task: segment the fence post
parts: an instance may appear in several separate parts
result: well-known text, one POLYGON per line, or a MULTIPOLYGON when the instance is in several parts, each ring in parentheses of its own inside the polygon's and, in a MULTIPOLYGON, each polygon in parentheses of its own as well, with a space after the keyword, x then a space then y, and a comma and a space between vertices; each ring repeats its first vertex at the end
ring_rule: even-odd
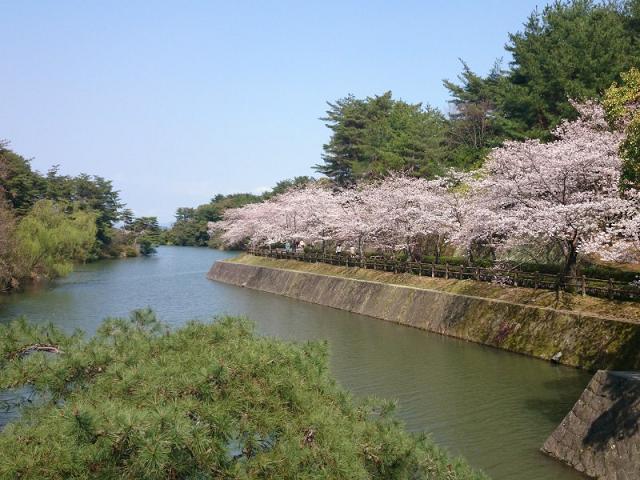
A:
POLYGON ((421 276, 422 276, 422 264, 420 261, 418 264, 418 275, 421 276))
POLYGON ((518 272, 516 272, 518 271, 514 272, 514 286, 517 287, 518 285, 518 272))
POLYGON ((431 277, 434 278, 435 278, 435 262, 434 260, 431 264, 431 277))
POLYGON ((608 295, 609 299, 613 299, 613 281, 611 277, 609 277, 608 282, 608 295))
POLYGON ((480 281, 480 271, 479 267, 476 267, 476 280, 479 281, 480 281))
POLYGON ((461 280, 463 280, 464 276, 463 277, 464 271, 464 266, 462 265, 460 265, 459 278, 461 280))
POLYGON ((448 263, 449 262, 445 263, 445 279, 448 279, 449 277, 449 270, 448 263))
POLYGON ((581 278, 581 284, 582 296, 586 296, 586 278, 584 274, 583 274, 581 278))

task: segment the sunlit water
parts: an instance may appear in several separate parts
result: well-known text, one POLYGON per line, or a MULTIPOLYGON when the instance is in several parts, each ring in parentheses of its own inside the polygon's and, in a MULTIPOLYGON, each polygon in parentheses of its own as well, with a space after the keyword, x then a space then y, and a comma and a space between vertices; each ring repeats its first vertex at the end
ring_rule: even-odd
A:
POLYGON ((228 253, 205 249, 182 247, 161 247, 156 257, 107 261, 81 266, 71 276, 45 288, 0 298, 0 321, 5 322, 21 314, 36 322, 52 322, 68 330, 79 328, 91 333, 105 316, 126 316, 133 309, 152 305, 163 321, 176 326, 190 319, 208 320, 223 313, 244 315, 254 320, 260 333, 293 340, 326 339, 330 344, 332 370, 340 382, 357 396, 374 395, 398 400, 398 414, 411 431, 428 431, 439 444, 464 457, 474 466, 482 469, 495 479, 558 480, 583 478, 571 470, 539 453, 540 446, 577 399, 590 378, 588 373, 513 354, 362 316, 269 294, 209 281, 204 276, 214 261, 228 257, 228 253))

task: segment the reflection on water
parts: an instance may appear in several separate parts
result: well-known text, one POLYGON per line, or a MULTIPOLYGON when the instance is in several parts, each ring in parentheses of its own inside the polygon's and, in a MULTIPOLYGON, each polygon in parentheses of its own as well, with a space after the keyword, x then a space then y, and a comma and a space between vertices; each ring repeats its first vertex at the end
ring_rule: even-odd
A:
POLYGON ((184 247, 160 247, 157 257, 107 261, 81 266, 77 272, 53 285, 0 299, 0 322, 22 314, 37 322, 52 322, 70 331, 78 327, 91 333, 105 316, 126 316, 132 309, 151 306, 158 312, 160 318, 171 325, 179 325, 190 319, 208 320, 221 313, 238 314, 255 320, 259 333, 292 340, 326 339, 330 344, 332 370, 341 383, 357 395, 374 395, 398 400, 398 413, 411 431, 429 431, 438 443, 463 456, 474 466, 483 469, 497 480, 582 479, 578 474, 541 454, 538 450, 548 435, 571 407, 591 377, 586 373, 521 356, 342 311, 206 280, 205 275, 213 261, 231 256, 226 252, 184 247))

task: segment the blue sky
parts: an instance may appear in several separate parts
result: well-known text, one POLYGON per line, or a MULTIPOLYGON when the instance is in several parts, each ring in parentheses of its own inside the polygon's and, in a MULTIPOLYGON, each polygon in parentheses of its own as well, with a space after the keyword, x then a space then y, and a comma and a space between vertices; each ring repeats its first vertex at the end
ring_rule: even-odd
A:
POLYGON ((459 57, 484 74, 499 56, 508 60, 503 48, 510 32, 518 31, 539 2, 523 0, 513 1, 288 1, 164 2, 0 1, 3 40, 0 44, 0 137, 9 140, 14 150, 33 159, 33 167, 42 171, 57 163, 65 174, 85 172, 111 178, 126 203, 139 215, 157 215, 164 224, 171 221, 176 207, 201 204, 216 194, 258 190, 274 185, 279 179, 311 174, 330 133, 320 120, 328 102, 352 93, 362 97, 392 90, 395 97, 447 109, 447 94, 441 80, 455 78, 460 71, 459 57))

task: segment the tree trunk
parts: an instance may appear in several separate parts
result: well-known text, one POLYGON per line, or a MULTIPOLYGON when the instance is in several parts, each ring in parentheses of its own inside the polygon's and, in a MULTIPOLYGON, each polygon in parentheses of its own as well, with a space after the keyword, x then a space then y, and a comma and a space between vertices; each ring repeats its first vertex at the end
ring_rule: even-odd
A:
POLYGON ((564 283, 567 291, 573 291, 575 286, 575 282, 577 274, 577 248, 574 242, 568 242, 565 249, 565 263, 562 276, 562 280, 564 283))

